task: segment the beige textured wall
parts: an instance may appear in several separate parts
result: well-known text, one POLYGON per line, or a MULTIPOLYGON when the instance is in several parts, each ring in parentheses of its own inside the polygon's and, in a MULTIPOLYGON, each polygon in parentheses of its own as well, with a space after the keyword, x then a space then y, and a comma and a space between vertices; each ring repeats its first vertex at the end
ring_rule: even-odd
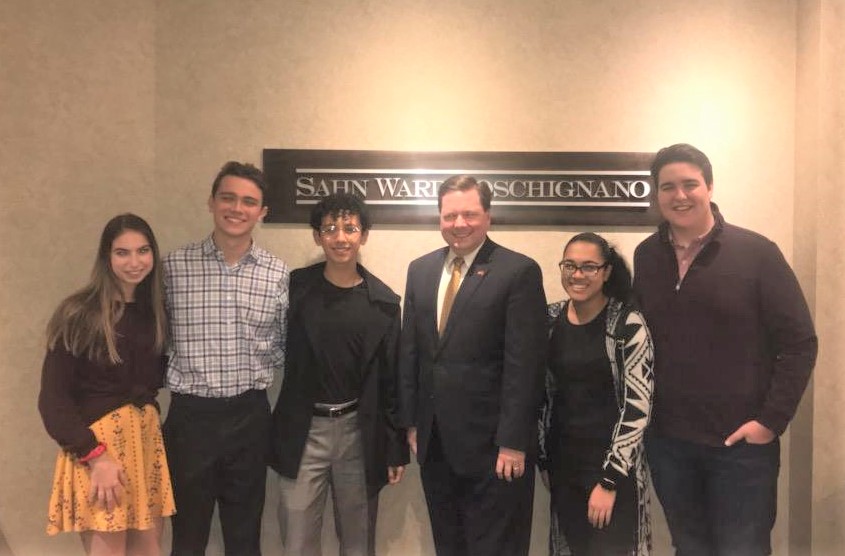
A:
POLYGON ((36 409, 45 322, 60 299, 86 281, 102 227, 112 215, 130 210, 150 218, 153 227, 167 233, 157 218, 153 179, 154 157, 154 3, 102 0, 85 2, 6 0, 0 4, 0 184, 3 200, 0 209, 0 306, 3 318, 0 328, 0 476, 0 527, 15 555, 72 554, 78 550, 79 540, 70 535, 48 540, 44 532, 47 501, 56 448, 45 433, 36 409))
POLYGON ((845 480, 842 461, 845 456, 842 440, 845 417, 842 411, 842 402, 845 397, 845 381, 842 370, 845 365, 845 350, 842 340, 845 287, 842 278, 845 267, 845 249, 841 243, 845 227, 845 190, 842 185, 845 172, 845 25, 845 0, 815 0, 802 3, 804 40, 800 43, 799 58, 813 69, 803 87, 801 109, 805 117, 799 119, 799 164, 808 168, 799 178, 801 187, 816 191, 814 201, 804 201, 804 214, 798 214, 796 230, 808 237, 813 234, 817 257, 815 280, 816 320, 821 348, 814 380, 813 400, 812 501, 812 545, 814 554, 838 554, 845 545, 845 480))
MULTIPOLYGON (((820 76, 819 58, 821 53, 819 43, 820 12, 817 0, 799 2, 797 13, 797 25, 796 126, 796 184, 802 184, 794 197, 794 244, 799 247, 793 254, 793 265, 812 312, 815 308, 817 284, 816 267, 818 263, 818 233, 816 222, 819 198, 819 146, 821 139, 818 103, 820 76)), ((790 453, 789 482, 789 497, 790 507, 789 540, 790 554, 797 556, 809 555, 812 544, 813 485, 814 379, 812 378, 790 428, 789 445, 783 448, 790 453)), ((822 371, 817 366, 816 377, 822 371)))
MULTIPOLYGON (((0 433, 0 527, 16 555, 74 553, 75 538, 47 539, 42 531, 54 446, 44 433, 34 408, 41 355, 41 329, 56 301, 85 280, 99 228, 112 213, 130 209, 149 216, 165 250, 207 234, 211 222, 204 205, 210 181, 223 160, 234 158, 259 162, 263 147, 423 150, 649 151, 680 140, 694 143, 710 155, 715 167, 716 199, 729 220, 771 236, 790 258, 794 235, 796 48, 796 2, 788 0, 710 0, 623 2, 608 0, 327 1, 322 2, 190 0, 64 3, 9 0, 0 6, 0 182, 7 202, 0 204, 0 295, 5 321, 0 326, 0 411, 7 424, 0 433)), ((433 554, 415 465, 407 481, 383 494, 379 553, 400 555, 433 554)), ((364 253, 364 263, 401 293, 409 260, 441 244, 438 232, 415 227, 375 227, 364 253)), ((553 271, 561 244, 575 229, 530 230, 512 228, 493 232, 494 239, 535 257, 547 272, 545 282, 549 299, 562 295, 553 271)), ((304 227, 267 225, 258 240, 296 268, 319 255, 304 227)), ((544 554, 547 496, 539 487, 532 554, 544 554)), ((628 255, 649 230, 603 229, 628 255)), ((267 554, 279 554, 271 488, 264 541, 267 554)), ((783 487, 776 538, 777 553, 784 553, 789 508, 783 487)), ((657 554, 669 553, 665 533, 660 531, 657 554)))

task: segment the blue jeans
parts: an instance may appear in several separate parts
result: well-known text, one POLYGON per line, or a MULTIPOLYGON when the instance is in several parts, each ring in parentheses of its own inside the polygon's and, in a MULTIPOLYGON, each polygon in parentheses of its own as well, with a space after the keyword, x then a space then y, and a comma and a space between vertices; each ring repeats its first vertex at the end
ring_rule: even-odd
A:
POLYGON ((741 442, 731 447, 713 447, 660 436, 652 433, 646 438, 646 450, 656 493, 664 510, 677 556, 748 556, 767 555, 771 553, 770 534, 776 518, 777 484, 780 461, 780 446, 777 438, 769 444, 758 445, 741 442))

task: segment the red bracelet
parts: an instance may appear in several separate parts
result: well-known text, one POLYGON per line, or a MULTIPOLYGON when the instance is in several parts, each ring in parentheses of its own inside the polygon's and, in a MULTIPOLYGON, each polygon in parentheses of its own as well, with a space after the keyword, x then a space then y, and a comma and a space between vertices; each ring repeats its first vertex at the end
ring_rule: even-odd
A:
POLYGON ((86 463, 91 460, 98 457, 103 454, 106 450, 106 446, 104 443, 100 443, 86 455, 84 457, 77 459, 81 463, 86 463))

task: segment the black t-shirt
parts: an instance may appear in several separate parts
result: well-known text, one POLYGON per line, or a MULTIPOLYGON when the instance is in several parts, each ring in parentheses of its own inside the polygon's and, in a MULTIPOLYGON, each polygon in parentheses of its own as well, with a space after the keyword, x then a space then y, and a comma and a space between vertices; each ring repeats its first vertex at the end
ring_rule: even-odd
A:
POLYGON ((581 470, 598 471, 611 442, 613 428, 618 419, 619 412, 615 397, 611 366, 607 356, 605 337, 607 307, 590 322, 582 325, 575 325, 569 322, 564 311, 555 327, 550 340, 549 365, 556 383, 551 437, 555 444, 559 462, 581 470))
POLYGON ((318 341, 318 353, 316 353, 319 368, 315 370, 319 375, 317 394, 315 399, 317 403, 337 404, 356 399, 360 396, 362 385, 362 369, 365 363, 361 361, 364 338, 364 331, 368 325, 367 319, 370 309, 367 287, 365 282, 350 288, 343 288, 336 286, 323 278, 319 287, 312 290, 311 295, 318 295, 321 299, 321 311, 317 314, 304 315, 304 319, 317 319, 318 341))

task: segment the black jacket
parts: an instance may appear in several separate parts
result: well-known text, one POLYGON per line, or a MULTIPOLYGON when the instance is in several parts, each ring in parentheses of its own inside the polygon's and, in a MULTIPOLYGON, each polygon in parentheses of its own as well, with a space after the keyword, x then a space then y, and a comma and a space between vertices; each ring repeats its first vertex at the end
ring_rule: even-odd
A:
MULTIPOLYGON (((366 328, 364 345, 363 384, 359 400, 358 419, 362 434, 368 488, 372 494, 387 483, 387 467, 404 465, 410 461, 405 430, 397 427, 396 367, 401 317, 400 312, 400 298, 386 285, 359 265, 357 269, 366 282, 372 314, 362 321, 373 323, 366 328)), ((310 329, 306 323, 314 321, 301 318, 306 311, 318 310, 309 306, 309 291, 321 283, 325 262, 291 272, 285 374, 279 397, 274 409, 271 435, 270 466, 284 477, 296 478, 310 428, 318 381, 313 370, 317 368, 316 354, 322 347, 316 343, 316 330, 310 329)))

